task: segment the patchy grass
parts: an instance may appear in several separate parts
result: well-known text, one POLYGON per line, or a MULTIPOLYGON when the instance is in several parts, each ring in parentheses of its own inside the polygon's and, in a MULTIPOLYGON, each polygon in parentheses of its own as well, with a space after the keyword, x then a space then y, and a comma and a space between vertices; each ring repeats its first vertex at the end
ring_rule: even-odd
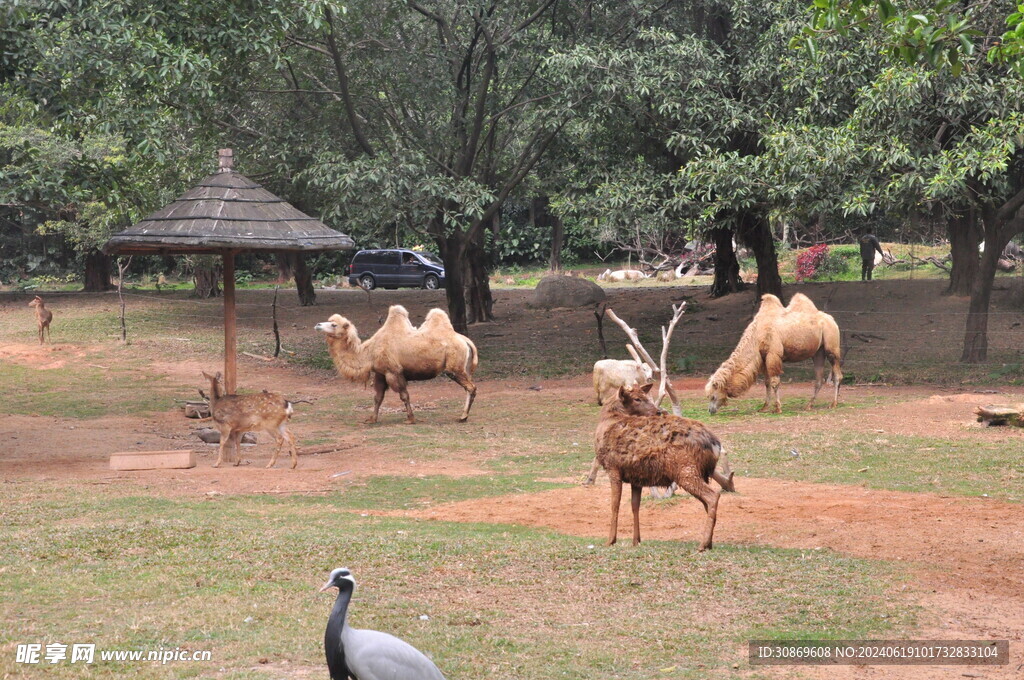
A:
MULTIPOLYGON (((341 497, 224 497, 213 500, 171 500, 130 495, 118 487, 103 487, 91 494, 71 494, 47 484, 18 484, 0 488, 4 532, 0 532, 0 583, 5 594, 0 610, 10 624, 0 635, 0 674, 20 674, 26 668, 13 663, 17 643, 95 643, 98 649, 210 649, 214 661, 167 664, 96 662, 87 673, 96 678, 267 677, 252 668, 264 663, 323 674, 322 635, 332 597, 314 593, 332 567, 350 566, 360 585, 350 612, 354 625, 393 632, 429 652, 450 678, 731 678, 733 663, 746 664, 746 639, 767 635, 832 638, 896 637, 914 623, 914 610, 888 589, 900 576, 887 564, 846 558, 830 552, 722 546, 700 557, 676 542, 650 541, 635 549, 596 549, 586 540, 518 527, 437 523, 362 516, 341 510, 341 497)), ((82 668, 65 662, 46 667, 46 677, 82 677, 82 668)))
POLYGON ((50 416, 83 419, 112 415, 144 414, 169 409, 182 391, 161 376, 130 371, 122 368, 78 367, 59 370, 42 370, 6 363, 0 374, 0 390, 9 397, 5 407, 5 413, 14 414, 50 416))
POLYGON ((739 475, 782 478, 801 481, 864 485, 874 488, 916 492, 927 492, 974 496, 984 495, 1014 502, 1024 502, 1024 477, 1018 448, 1004 443, 993 443, 963 439, 952 440, 880 433, 794 430, 792 434, 763 433, 730 435, 730 458, 739 475))

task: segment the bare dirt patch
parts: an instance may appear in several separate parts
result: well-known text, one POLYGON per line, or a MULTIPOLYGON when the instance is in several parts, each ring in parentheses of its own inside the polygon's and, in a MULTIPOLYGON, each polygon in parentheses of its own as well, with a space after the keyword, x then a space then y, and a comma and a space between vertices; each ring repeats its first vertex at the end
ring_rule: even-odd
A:
POLYGON ((42 370, 53 370, 62 368, 70 361, 82 359, 88 355, 88 349, 72 344, 46 344, 6 343, 0 345, 0 361, 8 361, 15 364, 42 370))

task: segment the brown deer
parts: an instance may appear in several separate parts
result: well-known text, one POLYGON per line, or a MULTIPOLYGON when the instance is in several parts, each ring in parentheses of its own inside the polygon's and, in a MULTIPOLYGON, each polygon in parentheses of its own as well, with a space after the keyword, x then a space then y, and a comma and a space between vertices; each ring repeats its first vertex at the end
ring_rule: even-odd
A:
MULTIPOLYGON (((720 492, 708 485, 723 449, 719 439, 699 421, 663 413, 648 396, 652 384, 628 388, 620 386, 616 399, 609 400, 602 409, 595 436, 595 447, 598 461, 607 472, 611 483, 611 516, 608 545, 615 544, 617 537, 618 515, 623 482, 630 484, 633 519, 633 545, 640 544, 639 511, 642 488, 646 486, 670 486, 673 482, 702 502, 707 513, 703 536, 697 551, 711 549, 720 492)), ((731 488, 732 474, 727 479, 731 488)))
POLYGON ((236 467, 241 461, 239 441, 244 432, 262 430, 274 437, 277 445, 267 468, 274 467, 285 441, 288 443, 292 461, 291 468, 296 468, 298 460, 294 436, 287 430, 287 423, 293 411, 292 403, 280 395, 264 391, 258 394, 240 395, 224 395, 220 389, 220 372, 213 376, 203 371, 203 376, 210 381, 211 392, 209 396, 211 416, 220 434, 220 446, 217 460, 212 467, 219 467, 225 459, 224 455, 229 442, 234 451, 236 467))
POLYGON ((44 329, 46 334, 47 339, 52 342, 50 335, 50 326, 53 316, 49 310, 45 309, 43 299, 37 295, 27 306, 35 308, 38 330, 39 343, 44 345, 44 329))

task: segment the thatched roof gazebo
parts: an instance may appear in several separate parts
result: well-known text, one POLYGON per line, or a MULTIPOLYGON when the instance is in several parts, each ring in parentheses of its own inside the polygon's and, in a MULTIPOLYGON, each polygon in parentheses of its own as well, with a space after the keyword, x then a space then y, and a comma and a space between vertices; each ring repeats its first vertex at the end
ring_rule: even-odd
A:
POLYGON ((350 237, 328 227, 320 221, 305 214, 251 180, 233 170, 233 154, 229 148, 219 151, 220 166, 218 172, 207 177, 173 202, 111 238, 102 248, 105 253, 115 255, 221 254, 223 258, 225 347, 225 387, 228 393, 235 393, 237 379, 236 348, 234 257, 239 252, 306 252, 353 249, 354 243, 350 237))

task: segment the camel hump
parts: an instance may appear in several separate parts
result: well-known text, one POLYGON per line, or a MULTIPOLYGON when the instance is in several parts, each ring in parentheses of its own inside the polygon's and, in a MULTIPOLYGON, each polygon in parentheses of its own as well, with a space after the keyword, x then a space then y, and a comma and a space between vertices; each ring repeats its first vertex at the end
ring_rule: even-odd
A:
POLYGON ((433 308, 427 314, 424 321, 420 327, 420 331, 446 331, 454 333, 454 328, 447 313, 439 308, 433 308))
POLYGON ((797 311, 808 312, 814 312, 818 311, 817 308, 811 299, 802 293, 796 293, 792 298, 788 306, 788 309, 797 311))
POLYGON ((407 331, 411 332, 414 328, 409 319, 409 314, 405 307, 400 305, 392 305, 389 309, 387 318, 378 333, 385 329, 389 329, 388 333, 399 331, 407 331))
POLYGON ((770 293, 762 294, 761 303, 762 308, 767 307, 777 307, 782 308, 783 306, 781 300, 776 296, 770 293))

